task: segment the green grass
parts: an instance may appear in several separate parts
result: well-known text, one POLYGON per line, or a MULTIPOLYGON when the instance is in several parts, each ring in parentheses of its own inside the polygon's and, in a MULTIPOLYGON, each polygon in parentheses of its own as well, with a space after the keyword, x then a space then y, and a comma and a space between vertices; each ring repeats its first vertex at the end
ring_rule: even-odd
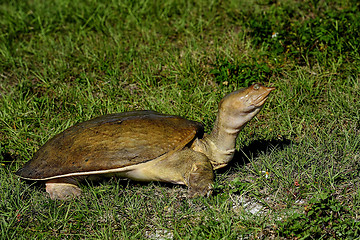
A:
POLYGON ((1 239, 157 239, 162 238, 185 239, 249 239, 257 238, 298 239, 351 239, 359 235, 360 193, 359 187, 360 155, 360 55, 360 4, 352 0, 217 1, 206 0, 192 1, 175 0, 161 1, 70 1, 66 0, 36 1, 9 1, 0 3, 0 223, 1 239), (21 181, 12 174, 33 156, 35 151, 51 137, 74 124, 103 114, 144 109, 179 115, 205 124, 205 131, 210 132, 216 114, 218 101, 227 93, 257 81, 277 88, 260 113, 241 133, 238 140, 238 152, 231 165, 216 172, 215 193, 209 198, 187 199, 185 187, 156 183, 141 184, 126 180, 112 179, 98 183, 82 183, 84 194, 80 199, 65 202, 49 200, 42 184, 21 181))

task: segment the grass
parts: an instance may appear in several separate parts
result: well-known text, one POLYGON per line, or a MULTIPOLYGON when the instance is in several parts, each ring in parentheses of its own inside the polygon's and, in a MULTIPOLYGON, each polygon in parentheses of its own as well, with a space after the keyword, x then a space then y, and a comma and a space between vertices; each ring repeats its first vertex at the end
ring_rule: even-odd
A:
POLYGON ((360 193, 359 187, 360 137, 360 114, 359 49, 360 7, 358 2, 349 0, 219 1, 214 0, 186 1, 179 0, 161 1, 71 1, 63 0, 47 1, 2 1, 0 8, 0 226, 2 239, 77 239, 81 238, 102 239, 302 239, 354 239, 359 235, 360 193), (216 114, 218 101, 227 93, 257 81, 278 87, 261 112, 241 133, 238 140, 238 151, 231 165, 216 172, 215 193, 209 198, 186 199, 186 188, 169 184, 151 183, 141 184, 121 179, 81 184, 84 194, 80 199, 65 202, 49 200, 42 184, 20 181, 12 173, 30 159, 36 150, 50 138, 73 124, 103 114, 144 109, 179 115, 204 123, 206 132, 210 131, 216 114))

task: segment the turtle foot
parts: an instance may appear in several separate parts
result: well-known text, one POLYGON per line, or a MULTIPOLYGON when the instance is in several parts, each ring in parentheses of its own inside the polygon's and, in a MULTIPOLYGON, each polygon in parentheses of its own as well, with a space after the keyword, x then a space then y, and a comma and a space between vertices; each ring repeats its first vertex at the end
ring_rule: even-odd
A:
POLYGON ((50 195, 51 200, 52 199, 67 200, 81 195, 82 191, 76 184, 70 182, 64 181, 55 180, 51 180, 47 182, 46 183, 46 193, 47 191, 50 195))
POLYGON ((188 194, 189 198, 199 197, 204 196, 209 197, 211 194, 213 189, 212 187, 214 175, 213 172, 210 162, 201 162, 199 163, 194 163, 190 174, 189 175, 188 185, 189 187, 188 194))
POLYGON ((212 193, 213 190, 212 185, 211 183, 208 184, 202 187, 198 186, 197 188, 191 187, 193 188, 189 188, 188 192, 188 196, 189 198, 202 197, 209 197, 212 193))

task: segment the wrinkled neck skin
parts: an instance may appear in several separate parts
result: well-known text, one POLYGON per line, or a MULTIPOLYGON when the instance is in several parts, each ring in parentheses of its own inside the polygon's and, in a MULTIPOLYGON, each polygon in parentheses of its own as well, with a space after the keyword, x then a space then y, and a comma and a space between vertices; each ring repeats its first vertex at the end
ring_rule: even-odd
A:
POLYGON ((219 111, 217 118, 215 122, 214 127, 210 135, 205 135, 204 139, 197 139, 193 145, 193 149, 203 153, 209 158, 214 169, 225 167, 232 159, 234 155, 235 151, 236 139, 239 133, 245 126, 260 110, 258 107, 257 109, 249 113, 232 116, 225 112, 219 111), (226 119, 223 115, 227 114, 226 119))

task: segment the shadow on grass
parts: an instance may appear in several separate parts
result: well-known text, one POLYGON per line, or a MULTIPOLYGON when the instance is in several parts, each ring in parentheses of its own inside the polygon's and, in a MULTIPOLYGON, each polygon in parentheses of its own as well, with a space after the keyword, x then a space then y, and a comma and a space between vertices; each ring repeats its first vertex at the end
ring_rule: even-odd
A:
MULTIPOLYGON (((10 153, 10 152, 5 151, 1 151, 0 154, 0 162, 2 166, 6 166, 8 167, 12 165, 19 157, 18 155, 10 153)), ((0 149, 4 149, 3 145, 0 145, 0 149)))
POLYGON ((248 160, 256 158, 261 154, 265 153, 266 154, 270 151, 277 151, 285 149, 285 148, 291 144, 292 144, 292 141, 288 139, 284 138, 281 140, 258 140, 254 141, 250 144, 248 146, 244 147, 238 151, 236 151, 233 160, 225 167, 216 171, 219 173, 224 173, 237 166, 242 166, 249 163, 250 161, 248 160))

